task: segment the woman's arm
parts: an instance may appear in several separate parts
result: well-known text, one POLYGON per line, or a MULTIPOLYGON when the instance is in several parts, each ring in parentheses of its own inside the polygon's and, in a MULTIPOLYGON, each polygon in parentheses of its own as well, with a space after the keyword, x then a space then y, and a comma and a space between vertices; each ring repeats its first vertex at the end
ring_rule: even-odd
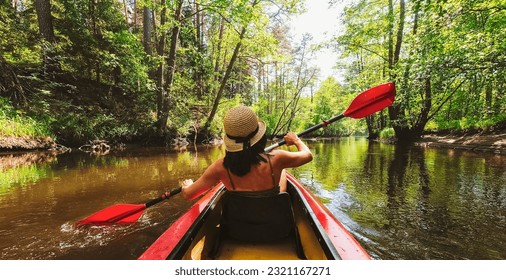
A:
POLYGON ((281 157, 284 167, 297 167, 309 162, 313 159, 312 153, 303 141, 293 132, 289 132, 284 138, 287 146, 295 145, 298 151, 296 152, 289 152, 281 150, 277 150, 281 157))
POLYGON ((215 162, 209 166, 206 170, 197 181, 193 182, 193 179, 187 179, 183 181, 181 185, 182 187, 182 194, 186 200, 192 200, 198 197, 208 190, 212 187, 216 185, 220 180, 218 171, 219 165, 215 162))

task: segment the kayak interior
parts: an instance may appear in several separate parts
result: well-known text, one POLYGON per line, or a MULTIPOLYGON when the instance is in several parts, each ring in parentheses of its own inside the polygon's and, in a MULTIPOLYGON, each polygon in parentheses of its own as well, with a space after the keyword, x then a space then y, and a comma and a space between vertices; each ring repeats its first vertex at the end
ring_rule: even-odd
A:
POLYGON ((306 190, 290 173, 288 179, 287 189, 291 202, 295 227, 295 231, 285 238, 271 242, 248 242, 229 238, 220 227, 220 222, 222 222, 223 200, 227 191, 221 183, 209 192, 175 223, 138 258, 143 259, 204 260, 208 259, 221 260, 305 260, 366 259, 370 258, 351 235, 344 229, 334 216, 306 190))
MULTIPOLYGON (((259 260, 264 259, 273 260, 277 259, 284 260, 289 260, 304 259, 297 255, 296 237, 291 235, 281 240, 274 242, 246 242, 228 238, 224 238, 220 243, 219 253, 214 255, 212 252, 216 242, 218 242, 219 226, 222 208, 221 198, 226 191, 223 187, 215 196, 207 208, 201 214, 181 241, 166 259, 198 260, 205 259, 230 260, 259 260)), ((318 225, 311 216, 314 215, 307 207, 302 200, 300 194, 296 194, 297 190, 293 185, 289 184, 288 191, 292 200, 296 227, 297 227, 304 252, 305 258, 310 259, 338 259, 339 257, 335 249, 326 239, 318 225)))

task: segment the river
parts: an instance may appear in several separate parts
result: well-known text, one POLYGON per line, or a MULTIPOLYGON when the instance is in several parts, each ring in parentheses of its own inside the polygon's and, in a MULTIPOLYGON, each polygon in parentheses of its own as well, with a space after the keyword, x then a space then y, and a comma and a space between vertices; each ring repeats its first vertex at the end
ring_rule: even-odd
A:
MULTIPOLYGON (((458 150, 415 147, 402 147, 350 137, 340 139, 311 141, 307 143, 314 155, 314 160, 308 164, 290 171, 318 197, 355 237, 374 259, 396 260, 405 259, 506 259, 506 156, 489 153, 478 153, 458 150)), ((121 203, 142 204, 177 186, 185 178, 197 178, 211 162, 224 155, 224 148, 200 146, 186 151, 175 151, 163 148, 130 148, 100 156, 91 155, 78 151, 64 154, 36 153, 0 154, 0 260, 38 260, 67 259, 92 260, 122 260, 135 259, 173 222, 193 204, 179 196, 175 196, 146 210, 138 222, 128 226, 109 226, 76 228, 73 223, 108 206, 121 203)))

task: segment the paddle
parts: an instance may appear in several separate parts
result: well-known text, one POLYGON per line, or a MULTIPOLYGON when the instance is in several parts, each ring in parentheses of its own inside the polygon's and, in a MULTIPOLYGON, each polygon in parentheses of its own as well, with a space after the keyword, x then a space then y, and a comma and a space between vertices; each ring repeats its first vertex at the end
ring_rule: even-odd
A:
MULTIPOLYGON (((372 88, 361 93, 354 99, 346 111, 323 122, 307 129, 297 134, 299 136, 305 135, 318 129, 326 126, 345 117, 358 118, 362 118, 385 108, 392 104, 395 98, 395 85, 392 83, 387 83, 372 88)), ((119 204, 108 207, 78 222, 77 225, 95 224, 95 225, 118 224, 127 224, 136 222, 140 217, 145 209, 181 192, 181 188, 177 188, 165 193, 159 197, 144 204, 119 204)), ((275 148, 286 144, 284 140, 265 148, 266 152, 270 151, 275 148)))
MULTIPOLYGON (((325 127, 330 124, 345 117, 357 118, 356 119, 365 117, 383 109, 391 105, 394 101, 396 92, 394 83, 386 83, 369 89, 356 96, 347 109, 347 110, 342 113, 309 128, 297 134, 299 136, 303 136, 323 127, 325 127)), ((265 148, 265 152, 268 152, 287 143, 283 140, 265 148)))
POLYGON ((144 204, 119 204, 111 206, 99 211, 80 221, 75 224, 78 226, 89 224, 96 225, 119 224, 128 224, 136 222, 140 217, 145 209, 154 205, 168 198, 181 192, 181 187, 179 187, 163 194, 159 197, 152 200, 144 204))

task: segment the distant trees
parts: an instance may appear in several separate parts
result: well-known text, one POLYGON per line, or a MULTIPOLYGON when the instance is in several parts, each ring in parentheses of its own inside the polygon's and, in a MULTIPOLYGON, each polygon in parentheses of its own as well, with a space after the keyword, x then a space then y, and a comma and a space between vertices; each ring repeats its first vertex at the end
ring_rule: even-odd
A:
MULTIPOLYGON (((240 103, 254 106, 268 125, 270 134, 276 135, 303 129, 332 115, 337 114, 361 91, 387 81, 396 82, 398 95, 394 106, 367 118, 365 123, 350 124, 345 121, 317 133, 329 135, 345 135, 362 130, 365 124, 370 138, 377 137, 385 127, 393 127, 398 139, 409 141, 421 135, 427 129, 484 127, 506 119, 505 75, 506 59, 506 9, 502 0, 396 1, 353 1, 341 15, 346 27, 333 42, 342 55, 346 76, 343 85, 331 78, 318 85, 318 71, 309 62, 313 50, 310 36, 294 43, 284 22, 289 16, 301 12, 303 2, 296 0, 72 0, 15 0, 0 2, 0 66, 1 74, 0 93, 14 102, 30 100, 27 95, 52 93, 55 88, 75 89, 71 84, 98 84, 105 87, 104 96, 128 97, 131 101, 128 107, 109 105, 141 115, 145 128, 164 141, 167 136, 194 134, 202 136, 221 132, 221 116, 226 109, 240 103), (45 91, 27 90, 25 86, 31 71, 44 74, 34 76, 53 83, 45 91)), ((109 120, 114 116, 107 115, 98 119, 109 120)), ((75 107, 77 114, 87 111, 75 107)), ((74 120, 70 124, 79 127, 79 122, 74 120)), ((115 124, 126 121, 118 117, 115 124)))
MULTIPOLYGON (((40 68, 45 75, 45 79, 57 82, 69 82, 68 78, 97 83, 110 86, 113 93, 137 93, 137 102, 142 102, 151 113, 151 125, 161 139, 168 135, 185 135, 191 130, 200 133, 219 132, 215 120, 225 109, 239 102, 252 104, 258 100, 261 93, 255 90, 261 87, 254 73, 261 62, 271 60, 280 46, 273 33, 274 27, 272 20, 276 18, 281 22, 283 17, 300 10, 300 2, 293 0, 176 0, 172 1, 150 0, 141 1, 87 0, 18 0, 0 3, 2 21, 0 48, 2 52, 2 68, 7 70, 30 65, 40 68), (19 41, 8 40, 11 33, 18 34, 19 41)), ((16 87, 4 85, 3 89, 11 91, 16 87)), ((15 73, 10 80, 15 81, 15 73)))
MULTIPOLYGON (((409 141, 420 136, 425 129, 461 129, 483 127, 506 120, 506 99, 504 95, 505 54, 506 8, 501 1, 470 1, 456 0, 440 2, 418 0, 409 2, 403 0, 396 2, 390 0, 381 2, 359 1, 345 9, 344 18, 347 27, 345 33, 336 39, 335 44, 344 50, 344 57, 349 62, 347 66, 349 83, 357 87, 366 87, 376 84, 380 81, 395 81, 398 93, 397 100, 388 111, 388 124, 394 128, 397 138, 402 141, 409 141)), ((370 134, 376 133, 387 125, 386 116, 376 115, 374 120, 368 120, 370 134)))

